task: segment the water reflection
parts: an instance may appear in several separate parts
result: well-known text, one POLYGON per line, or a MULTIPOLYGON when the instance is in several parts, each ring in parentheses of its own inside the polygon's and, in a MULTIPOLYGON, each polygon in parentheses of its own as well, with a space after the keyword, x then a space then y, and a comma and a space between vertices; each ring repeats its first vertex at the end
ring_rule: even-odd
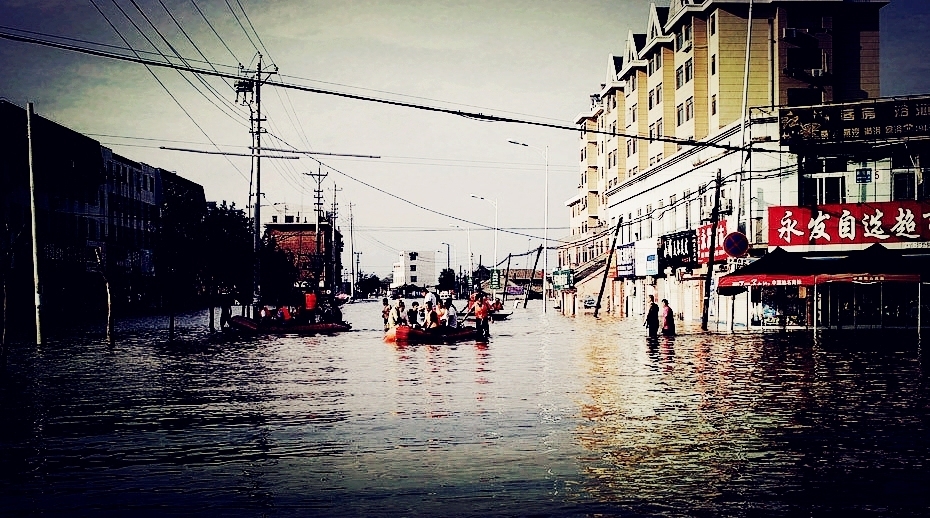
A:
POLYGON ((335 336, 246 339, 208 336, 200 313, 179 318, 179 340, 169 343, 161 320, 122 321, 117 342, 111 349, 97 330, 58 338, 40 349, 20 344, 11 347, 0 377, 0 466, 0 501, 9 514, 122 514, 131 505, 144 514, 365 515, 605 515, 922 514, 930 503, 924 494, 930 462, 930 400, 921 352, 909 335, 823 334, 816 343, 806 334, 708 335, 683 325, 678 336, 648 340, 639 322, 566 318, 529 308, 496 325, 489 344, 462 343, 450 346, 403 346, 382 343, 379 304, 358 304, 345 308, 357 331, 335 336))

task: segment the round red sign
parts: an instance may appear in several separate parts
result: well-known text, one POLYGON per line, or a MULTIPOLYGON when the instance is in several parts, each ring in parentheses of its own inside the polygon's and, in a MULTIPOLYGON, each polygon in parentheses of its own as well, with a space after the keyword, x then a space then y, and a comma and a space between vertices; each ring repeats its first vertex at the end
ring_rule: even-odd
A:
POLYGON ((749 247, 748 239, 742 232, 731 232, 724 238, 724 250, 728 256, 735 257, 743 257, 748 253, 749 247))

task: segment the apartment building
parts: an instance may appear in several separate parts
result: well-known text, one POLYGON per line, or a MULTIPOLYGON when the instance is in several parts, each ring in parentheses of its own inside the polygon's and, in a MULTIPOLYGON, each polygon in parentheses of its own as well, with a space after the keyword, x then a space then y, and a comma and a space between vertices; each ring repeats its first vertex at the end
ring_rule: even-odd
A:
MULTIPOLYGON (((735 231, 747 236, 753 256, 768 249, 769 207, 797 205, 815 186, 799 179, 797 154, 780 144, 779 108, 876 99, 879 95, 879 10, 887 1, 795 0, 755 0, 750 8, 750 0, 673 0, 668 7, 649 5, 643 32, 629 31, 624 50, 598 94, 592 96, 592 108, 575 119, 582 129, 582 150, 594 143, 602 156, 617 156, 620 166, 614 179, 605 167, 605 183, 582 182, 576 196, 569 200, 572 233, 559 249, 558 268, 575 270, 576 286, 562 293, 562 308, 571 307, 599 289, 600 283, 590 280, 607 272, 610 279, 603 308, 623 314, 639 314, 649 294, 668 299, 679 316, 688 320, 701 318, 711 222, 718 172, 720 207, 715 258, 726 263, 728 256, 722 251, 722 238, 735 231), (618 248, 610 265, 606 265, 611 247, 602 245, 619 225, 618 248), (614 138, 608 108, 623 104, 623 115, 614 138), (616 96, 602 95, 609 84, 616 96)), ((727 322, 731 314, 749 315, 756 304, 746 294, 741 308, 716 311, 716 294, 709 301, 713 318, 727 322)), ((582 152, 581 171, 601 168, 601 163, 582 152)))
POLYGON ((436 263, 436 256, 434 251, 400 251, 399 260, 393 264, 393 280, 390 286, 392 289, 406 286, 435 287, 438 282, 436 263))

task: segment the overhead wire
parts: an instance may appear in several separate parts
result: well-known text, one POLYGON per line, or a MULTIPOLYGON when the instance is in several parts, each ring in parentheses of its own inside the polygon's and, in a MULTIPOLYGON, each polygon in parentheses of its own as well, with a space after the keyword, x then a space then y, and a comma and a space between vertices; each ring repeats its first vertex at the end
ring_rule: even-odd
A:
MULTIPOLYGON (((162 88, 189 119, 214 146, 219 149, 206 132, 167 87, 148 65, 145 66, 147 70, 162 88)), ((95 0, 90 0, 96 9, 129 49, 134 51, 131 45, 100 7, 95 0)), ((244 174, 227 158, 227 160, 233 167, 235 171, 245 178, 244 174)))

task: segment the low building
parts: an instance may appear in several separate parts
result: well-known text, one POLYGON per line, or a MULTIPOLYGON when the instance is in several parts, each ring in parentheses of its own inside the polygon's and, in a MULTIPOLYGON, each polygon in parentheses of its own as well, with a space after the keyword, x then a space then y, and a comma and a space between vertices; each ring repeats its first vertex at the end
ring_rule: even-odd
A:
POLYGON ((390 287, 394 289, 406 286, 435 287, 438 283, 436 263, 436 256, 434 251, 401 251, 399 255, 399 260, 393 264, 393 280, 390 287))

